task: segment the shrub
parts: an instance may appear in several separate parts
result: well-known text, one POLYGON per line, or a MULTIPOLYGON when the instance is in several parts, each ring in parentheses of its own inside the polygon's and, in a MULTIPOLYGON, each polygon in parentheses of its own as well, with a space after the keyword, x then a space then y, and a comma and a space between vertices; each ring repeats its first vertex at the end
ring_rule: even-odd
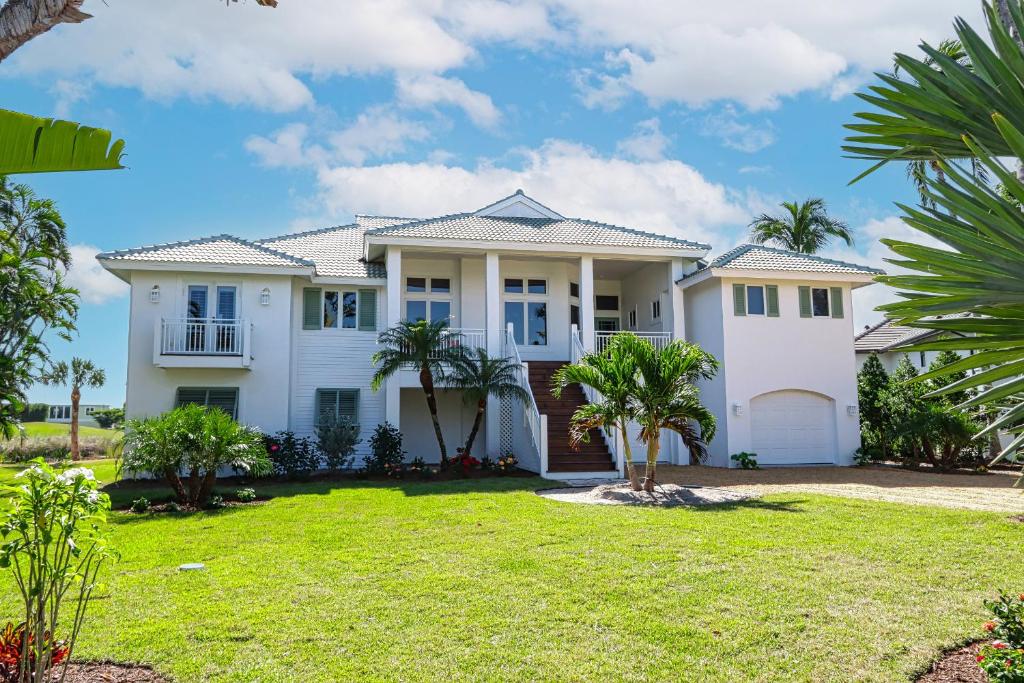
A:
POLYGON ((363 459, 368 472, 374 474, 385 474, 396 466, 401 466, 404 461, 406 453, 402 447, 402 434, 398 429, 389 423, 385 422, 377 426, 369 442, 371 454, 363 459))
MULTIPOLYGON (((8 441, 0 441, 0 461, 11 463, 27 462, 40 458, 50 461, 55 461, 68 459, 70 451, 70 437, 66 435, 59 436, 15 438, 8 441)), ((79 437, 81 457, 90 458, 105 457, 114 440, 108 437, 90 437, 79 437)))
POLYGON ((219 495, 212 495, 209 500, 208 507, 215 509, 225 508, 225 502, 223 496, 219 495))
POLYGON ((119 408, 110 408, 93 412, 92 416, 100 427, 105 428, 119 428, 123 427, 125 418, 125 413, 123 409, 119 408))
MULTIPOLYGON (((29 643, 25 642, 26 623, 16 625, 10 621, 0 632, 0 683, 19 683, 24 680, 23 671, 34 672, 38 663, 36 657, 36 648, 31 647, 33 637, 29 636, 29 643), (28 654, 27 668, 23 666, 23 657, 28 654)), ((41 651, 50 651, 50 662, 52 666, 58 665, 67 658, 68 650, 67 646, 61 642, 51 642, 52 634, 48 631, 44 631, 42 639, 43 645, 41 651)))
MULTIPOLYGON (((895 432, 909 449, 909 454, 904 456, 904 464, 916 467, 923 459, 938 470, 947 471, 954 469, 964 463, 964 450, 970 446, 981 427, 966 414, 945 406, 929 403, 910 413, 904 421, 896 426, 895 432)), ((975 455, 968 450, 968 459, 973 460, 975 455)))
POLYGON ((48 416, 49 410, 49 405, 44 403, 27 403, 19 416, 19 420, 23 422, 44 422, 48 416))
POLYGON ((335 471, 350 467, 354 458, 355 447, 360 441, 359 436, 360 426, 351 423, 346 417, 340 420, 330 419, 318 426, 317 433, 317 447, 323 455, 327 469, 335 471))
POLYGON ((978 664, 986 673, 990 681, 1001 681, 1018 683, 1024 679, 1024 593, 1015 597, 1001 592, 997 600, 985 601, 985 606, 993 614, 993 619, 984 624, 984 629, 990 633, 995 640, 992 644, 984 646, 977 657, 978 664))
POLYGON ((246 487, 248 488, 243 488, 236 491, 236 498, 241 502, 245 503, 254 502, 257 497, 255 489, 246 487))
POLYGON ((460 468, 462 476, 468 477, 471 470, 481 465, 481 461, 469 454, 465 452, 460 448, 458 451, 458 455, 451 461, 452 465, 460 468))
POLYGON ((273 466, 273 470, 276 475, 291 478, 299 478, 308 476, 319 468, 319 459, 312 441, 306 437, 298 437, 291 431, 281 431, 274 435, 264 437, 265 449, 273 466))
POLYGON ((418 476, 422 479, 428 479, 433 475, 433 471, 422 458, 418 456, 412 460, 408 467, 408 471, 418 476))
POLYGON ((130 511, 137 513, 142 513, 148 511, 151 506, 151 502, 144 496, 133 500, 130 506, 130 511))
POLYGON ((756 453, 744 452, 741 452, 731 455, 731 460, 737 463, 738 468, 748 470, 755 470, 760 469, 756 459, 756 453))
POLYGON ((863 445, 867 454, 875 454, 875 459, 884 459, 886 454, 888 430, 882 400, 882 394, 889 384, 889 377, 875 353, 871 353, 858 373, 857 378, 860 425, 863 445))
POLYGON ((517 467, 519 460, 510 452, 499 458, 495 465, 497 470, 503 474, 517 467))
MULTIPOLYGON (((51 681, 58 656, 65 664, 71 655, 101 568, 114 554, 107 546, 105 527, 109 498, 101 493, 91 471, 83 468, 72 468, 60 473, 38 459, 32 466, 17 475, 17 484, 5 488, 9 498, 0 521, 0 532, 4 540, 0 550, 0 567, 11 569, 21 598, 25 620, 22 628, 21 659, 13 665, 33 667, 31 672, 20 671, 18 675, 24 681, 51 681), (72 601, 71 618, 65 617, 64 626, 69 635, 66 643, 58 644, 52 639, 62 615, 61 608, 65 598, 72 601)), ((10 644, 16 637, 17 627, 4 638, 10 644)))
POLYGON ((221 410, 186 404, 161 416, 144 420, 133 420, 128 423, 125 438, 124 467, 130 470, 149 472, 166 480, 181 503, 194 507, 200 507, 206 503, 212 493, 218 469, 231 466, 235 471, 250 472, 257 476, 268 473, 271 467, 260 433, 238 423, 221 410), (187 472, 187 487, 180 475, 187 472))

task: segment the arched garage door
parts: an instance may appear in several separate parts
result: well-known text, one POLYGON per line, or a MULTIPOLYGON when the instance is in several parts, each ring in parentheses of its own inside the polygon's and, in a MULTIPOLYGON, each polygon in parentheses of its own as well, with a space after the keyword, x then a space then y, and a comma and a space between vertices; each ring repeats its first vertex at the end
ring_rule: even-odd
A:
POLYGON ((835 414, 833 400, 819 394, 797 390, 783 390, 760 395, 751 400, 751 413, 752 449, 757 455, 757 463, 767 465, 830 464, 835 463, 836 439, 835 414))

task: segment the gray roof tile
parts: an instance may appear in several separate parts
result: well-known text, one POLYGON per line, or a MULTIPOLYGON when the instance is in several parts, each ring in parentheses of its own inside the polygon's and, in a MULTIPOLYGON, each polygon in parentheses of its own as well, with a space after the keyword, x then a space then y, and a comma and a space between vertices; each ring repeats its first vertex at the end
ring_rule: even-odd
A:
POLYGON ((363 260, 363 238, 366 228, 358 223, 268 238, 258 242, 300 258, 308 259, 315 262, 317 275, 327 277, 385 278, 387 274, 383 263, 368 263, 363 260))
POLYGON ((706 268, 721 269, 764 270, 851 274, 883 274, 882 270, 866 266, 786 250, 751 244, 744 244, 722 254, 688 277, 692 277, 706 268))
POLYGON ((101 253, 96 258, 118 261, 138 261, 196 263, 227 265, 273 266, 293 267, 312 266, 312 262, 258 243, 251 242, 225 234, 198 239, 101 253))

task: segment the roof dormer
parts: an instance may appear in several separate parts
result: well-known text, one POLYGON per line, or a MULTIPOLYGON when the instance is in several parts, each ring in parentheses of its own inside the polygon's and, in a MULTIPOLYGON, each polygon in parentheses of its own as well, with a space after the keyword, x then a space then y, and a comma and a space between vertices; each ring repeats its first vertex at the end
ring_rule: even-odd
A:
POLYGON ((503 199, 477 210, 473 215, 482 216, 526 218, 545 218, 553 220, 562 220, 563 216, 524 194, 523 189, 518 189, 515 193, 503 199))

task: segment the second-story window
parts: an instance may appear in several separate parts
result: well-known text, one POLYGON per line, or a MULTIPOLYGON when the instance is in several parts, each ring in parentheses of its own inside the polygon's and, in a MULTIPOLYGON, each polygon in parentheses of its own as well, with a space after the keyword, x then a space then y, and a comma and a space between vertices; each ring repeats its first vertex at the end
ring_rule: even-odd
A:
POLYGON ((512 324, 514 337, 518 345, 539 346, 547 345, 548 339, 547 313, 548 309, 548 281, 541 278, 504 278, 505 303, 504 301, 505 325, 512 324))
POLYGON ((356 329, 358 317, 358 296, 356 291, 346 291, 324 290, 323 317, 323 328, 356 329))
POLYGON ((429 320, 433 322, 443 321, 451 325, 453 320, 452 309, 452 284, 450 278, 432 277, 406 277, 405 304, 405 319, 409 321, 429 320))

